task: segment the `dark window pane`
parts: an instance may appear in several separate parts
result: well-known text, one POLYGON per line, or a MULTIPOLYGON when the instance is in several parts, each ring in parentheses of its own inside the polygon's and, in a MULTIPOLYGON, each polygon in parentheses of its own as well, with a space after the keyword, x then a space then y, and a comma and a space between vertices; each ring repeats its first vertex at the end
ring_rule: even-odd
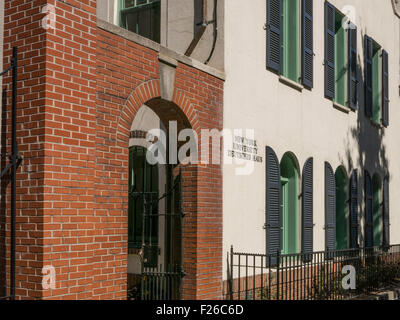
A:
POLYGON ((158 166, 147 163, 146 156, 146 149, 142 147, 131 147, 129 153, 130 157, 129 162, 129 190, 128 213, 128 239, 130 247, 141 247, 144 233, 144 244, 157 245, 158 239, 158 195, 158 166))
POLYGON ((121 26, 144 37, 148 38, 156 42, 160 42, 160 0, 147 1, 149 0, 136 0, 136 4, 134 0, 125 0, 125 9, 122 9, 121 14, 121 26))
POLYGON ((125 0, 124 3, 124 8, 129 8, 135 6, 135 0, 125 0))

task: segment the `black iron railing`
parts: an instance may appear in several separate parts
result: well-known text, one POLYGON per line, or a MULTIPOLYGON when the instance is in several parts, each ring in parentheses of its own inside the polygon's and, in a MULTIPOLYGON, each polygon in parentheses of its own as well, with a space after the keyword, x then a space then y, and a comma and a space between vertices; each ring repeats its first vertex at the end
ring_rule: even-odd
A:
MULTIPOLYGON (((0 155, 9 158, 9 164, 0 170, 0 180, 5 179, 8 181, 11 180, 11 197, 10 238, 10 255, 9 288, 9 295, 6 294, 7 273, 5 272, 6 268, 6 252, 5 247, 6 243, 5 238, 5 233, 1 234, 0 245, 3 247, 0 253, 0 286, 0 300, 5 299, 15 299, 16 275, 15 265, 16 259, 16 241, 15 237, 16 223, 16 180, 17 182, 16 172, 22 161, 22 157, 18 154, 17 133, 17 82, 18 54, 17 47, 13 47, 12 54, 11 65, 4 71, 0 72, 0 76, 5 76, 10 70, 12 74, 12 81, 11 86, 12 90, 11 105, 11 154, 0 155)), ((6 197, 3 193, 1 197, 6 197)), ((0 225, 0 228, 5 228, 0 225)))
POLYGON ((228 255, 228 279, 224 283, 224 298, 234 300, 334 300, 354 298, 396 284, 400 285, 400 245, 393 245, 385 248, 377 247, 315 252, 306 254, 298 254, 282 255, 278 252, 274 255, 266 255, 234 252, 233 247, 228 255))

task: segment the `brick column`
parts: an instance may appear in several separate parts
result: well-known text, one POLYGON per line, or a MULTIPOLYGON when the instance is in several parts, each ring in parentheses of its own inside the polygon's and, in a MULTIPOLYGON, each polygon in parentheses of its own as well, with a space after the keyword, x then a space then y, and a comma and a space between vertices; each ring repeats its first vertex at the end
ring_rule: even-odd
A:
POLYGON ((96 35, 97 31, 96 0, 69 0, 64 2, 52 0, 46 2, 55 6, 55 28, 48 28, 46 35, 46 94, 45 117, 45 190, 43 202, 44 226, 44 264, 55 266, 57 279, 56 284, 57 289, 44 291, 43 298, 91 299, 93 295, 93 266, 97 259, 95 251, 101 246, 95 243, 96 235, 94 213, 94 162, 96 103, 96 35))
MULTIPOLYGON (((96 0, 69 0, 64 2, 52 0, 17 0, 5 2, 5 37, 4 41, 5 65, 9 64, 12 46, 18 46, 19 56, 18 140, 24 161, 18 175, 17 248, 17 294, 19 298, 66 298, 71 299, 92 298, 93 266, 96 261, 96 249, 93 207, 94 203, 94 149, 96 98, 96 0), (42 269, 44 265, 54 266, 56 273, 56 289, 42 290, 42 269), (42 11, 46 5, 47 11, 42 11)), ((7 89, 10 89, 10 78, 6 78, 7 89)), ((9 122, 6 131, 10 132, 9 122)))

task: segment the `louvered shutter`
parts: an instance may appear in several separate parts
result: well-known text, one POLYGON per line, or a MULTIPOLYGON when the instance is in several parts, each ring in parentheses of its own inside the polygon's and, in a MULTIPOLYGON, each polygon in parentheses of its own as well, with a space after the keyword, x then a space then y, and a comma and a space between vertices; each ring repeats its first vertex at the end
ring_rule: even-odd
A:
POLYGON ((388 247, 390 244, 390 230, 389 209, 389 178, 385 177, 383 185, 383 243, 384 247, 388 247))
POLYGON ((302 178, 302 246, 303 262, 308 262, 312 260, 313 244, 313 159, 311 158, 306 161, 303 169, 302 178))
POLYGON ((325 1, 325 64, 325 96, 328 98, 333 99, 335 95, 335 41, 334 42, 335 34, 335 8, 329 3, 325 1))
MULTIPOLYGON (((325 162, 325 245, 327 250, 336 250, 336 185, 334 171, 329 163, 325 162)), ((326 258, 332 258, 334 254, 328 254, 326 258)))
POLYGON ((267 0, 267 67, 279 73, 281 72, 281 35, 282 31, 281 22, 281 0, 267 0))
POLYGON ((373 78, 372 71, 372 63, 373 47, 373 43, 371 38, 366 35, 365 36, 365 41, 364 39, 365 45, 364 44, 365 58, 365 63, 364 68, 365 76, 364 74, 365 80, 365 113, 367 117, 372 117, 373 100, 372 91, 373 78))
POLYGON ((373 218, 372 214, 373 210, 373 201, 372 182, 371 178, 368 172, 366 170, 365 172, 365 247, 372 247, 373 245, 373 218))
POLYGON ((359 225, 358 218, 358 174, 357 170, 354 170, 351 176, 350 181, 350 248, 358 248, 358 229, 359 225))
POLYGON ((352 23, 348 31, 348 85, 349 107, 354 110, 357 109, 358 97, 358 91, 357 68, 357 27, 352 23))
POLYGON ((303 0, 302 3, 302 81, 304 86, 310 89, 313 88, 313 0, 303 0))
POLYGON ((266 147, 266 240, 267 254, 272 255, 271 261, 271 266, 277 265, 277 254, 281 249, 281 189, 280 168, 279 161, 274 151, 270 147, 266 147))
POLYGON ((389 77, 388 70, 388 54, 384 49, 382 52, 382 123, 386 128, 389 124, 389 90, 388 75, 389 77))

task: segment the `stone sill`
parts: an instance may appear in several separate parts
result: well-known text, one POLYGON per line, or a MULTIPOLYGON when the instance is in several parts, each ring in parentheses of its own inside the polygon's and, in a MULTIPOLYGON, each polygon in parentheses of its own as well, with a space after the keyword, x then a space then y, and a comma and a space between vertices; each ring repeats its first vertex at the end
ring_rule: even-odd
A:
POLYGON ((282 83, 287 85, 299 91, 301 93, 304 88, 304 86, 296 82, 281 75, 279 77, 279 81, 282 83))
POLYGON ((347 106, 345 106, 336 102, 333 102, 333 107, 338 110, 348 114, 353 110, 347 106))
POLYGON ((97 19, 97 26, 101 29, 111 33, 155 51, 158 52, 160 57, 162 61, 166 61, 170 64, 175 64, 174 60, 182 63, 209 74, 213 76, 222 80, 226 80, 225 72, 207 65, 190 57, 184 55, 167 48, 151 40, 141 36, 135 33, 100 19, 97 19))

